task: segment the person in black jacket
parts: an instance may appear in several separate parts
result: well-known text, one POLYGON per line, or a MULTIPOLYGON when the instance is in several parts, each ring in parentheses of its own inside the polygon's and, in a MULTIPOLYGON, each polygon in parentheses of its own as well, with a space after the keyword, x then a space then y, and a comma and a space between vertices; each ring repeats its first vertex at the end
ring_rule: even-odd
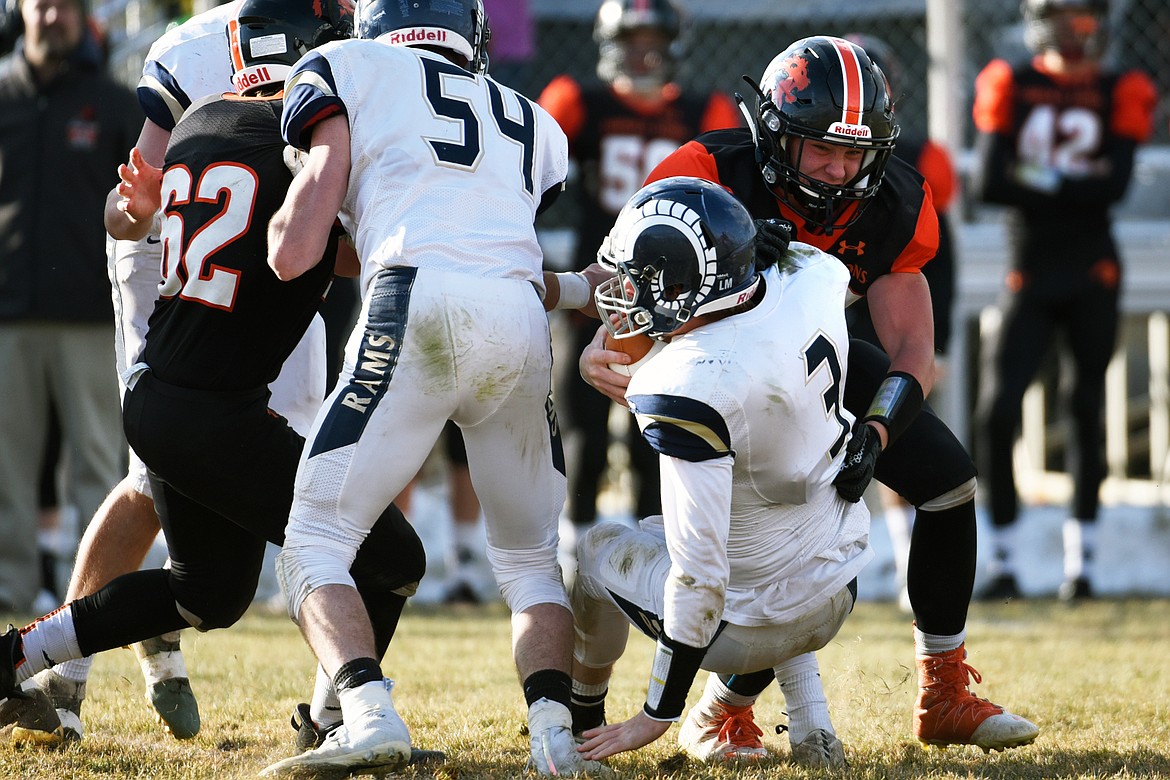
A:
POLYGON ((60 412, 64 447, 69 461, 62 498, 89 519, 120 476, 124 447, 113 365, 114 326, 109 284, 105 271, 102 212, 105 196, 117 178, 116 171, 143 120, 133 93, 103 72, 101 53, 93 36, 87 35, 87 12, 79 0, 26 0, 19 6, 25 32, 12 53, 0 60, 0 362, 0 396, 5 400, 0 413, 0 533, 6 541, 0 553, 0 607, 28 610, 35 595, 39 578, 36 537, 38 470, 46 440, 49 400, 60 412))

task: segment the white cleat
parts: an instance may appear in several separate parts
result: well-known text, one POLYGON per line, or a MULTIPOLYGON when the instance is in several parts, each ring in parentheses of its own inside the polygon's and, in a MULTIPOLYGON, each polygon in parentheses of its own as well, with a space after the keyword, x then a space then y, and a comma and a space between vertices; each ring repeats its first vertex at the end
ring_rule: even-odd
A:
POLYGON ((540 776, 571 776, 589 774, 608 774, 608 769, 599 762, 585 760, 577 750, 578 744, 572 733, 570 712, 564 705, 542 698, 530 706, 528 716, 531 759, 531 765, 540 776))
POLYGON ((808 768, 842 768, 847 766, 843 745, 835 735, 825 729, 814 729, 799 743, 791 743, 791 763, 808 768))
MULTIPOLYGON (((391 704, 367 711, 351 730, 349 724, 342 724, 326 735, 320 746, 275 763, 262 770, 260 775, 266 777, 290 777, 329 780, 344 778, 352 774, 367 774, 380 775, 396 772, 408 764, 412 753, 409 729, 391 704)), ((392 681, 386 680, 387 693, 393 685, 392 681)))

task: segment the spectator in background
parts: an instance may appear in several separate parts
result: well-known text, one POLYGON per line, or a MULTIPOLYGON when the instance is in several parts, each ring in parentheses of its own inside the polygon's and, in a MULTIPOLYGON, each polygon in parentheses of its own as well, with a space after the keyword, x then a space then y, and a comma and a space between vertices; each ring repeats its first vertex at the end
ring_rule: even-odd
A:
POLYGON ((127 149, 134 143, 142 118, 134 94, 104 72, 100 48, 87 31, 87 11, 80 0, 26 0, 19 6, 25 32, 13 52, 0 61, 0 365, 0 441, 0 533, 6 541, 0 553, 0 608, 29 610, 40 581, 37 547, 38 481, 48 422, 48 397, 60 413, 64 448, 69 464, 60 499, 76 507, 81 517, 90 518, 119 477, 124 450, 113 362, 114 325, 104 258, 103 203, 127 149))
MULTIPOLYGON (((580 189, 575 268, 583 269, 595 260, 597 251, 622 207, 661 160, 700 132, 740 125, 740 115, 730 98, 720 93, 695 93, 673 82, 681 27, 680 11, 668 0, 605 0, 598 13, 593 34, 601 50, 596 71, 600 80, 578 83, 571 75, 558 75, 543 91, 538 102, 555 117, 569 138, 570 154, 579 166, 580 189)), ((560 407, 564 428, 580 433, 575 457, 569 459, 569 516, 578 535, 596 520, 598 489, 608 461, 610 401, 583 381, 571 360, 567 363, 567 395, 560 407)), ((635 517, 644 517, 661 513, 657 456, 631 423, 626 443, 635 477, 635 517)), ((570 311, 573 355, 579 355, 597 331, 597 322, 570 311)))
MULTIPOLYGON (((903 125, 893 154, 916 168, 929 185, 939 226, 939 246, 934 258, 921 268, 929 286, 934 322, 936 397, 945 367, 945 359, 952 327, 952 307, 955 284, 955 252, 951 222, 947 212, 958 190, 958 176, 948 151, 928 136, 926 129, 903 125)), ((906 582, 913 514, 909 505, 892 490, 879 482, 883 514, 892 543, 900 603, 905 611, 910 611, 906 582)), ((845 38, 862 47, 870 57, 884 72, 890 85, 890 92, 896 103, 902 99, 905 82, 903 64, 889 44, 873 35, 850 33, 845 38)), ((870 315, 868 298, 862 298, 845 310, 851 334, 885 349, 878 338, 870 315)))
POLYGON ((978 133, 977 195, 985 202, 1007 206, 1011 265, 1006 281, 1002 324, 980 389, 977 440, 983 483, 990 498, 994 545, 993 579, 981 597, 997 600, 1020 596, 1013 559, 1018 501, 1011 454, 1020 425, 1022 397, 1059 333, 1067 339, 1075 372, 1071 401, 1073 498, 1070 517, 1064 522, 1064 581, 1058 593, 1064 601, 1091 597, 1099 489, 1104 477, 1102 412, 1106 369, 1115 348, 1122 270, 1111 230, 1110 207, 1124 197, 1132 175, 1136 148, 1152 134, 1156 91, 1150 77, 1136 70, 1120 72, 1103 64, 1108 8, 1105 0, 1026 0, 1023 6, 1026 40, 1035 57, 1015 64, 996 58, 977 77, 973 115, 978 133))

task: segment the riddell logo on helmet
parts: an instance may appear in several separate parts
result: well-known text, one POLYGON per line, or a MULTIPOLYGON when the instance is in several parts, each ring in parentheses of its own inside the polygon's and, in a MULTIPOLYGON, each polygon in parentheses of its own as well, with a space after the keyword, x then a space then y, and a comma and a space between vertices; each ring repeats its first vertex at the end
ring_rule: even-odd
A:
POLYGON ((872 133, 871 128, 866 125, 849 125, 838 122, 834 122, 829 128, 828 132, 832 134, 840 135, 857 138, 872 138, 872 133))
POLYGON ((389 44, 394 45, 405 45, 425 43, 446 43, 448 36, 447 30, 438 28, 408 28, 394 31, 389 34, 389 44))
POLYGON ((269 84, 276 80, 270 73, 267 66, 259 66, 259 67, 247 69, 239 72, 234 75, 233 80, 235 88, 238 93, 242 93, 250 89, 255 87, 269 84))

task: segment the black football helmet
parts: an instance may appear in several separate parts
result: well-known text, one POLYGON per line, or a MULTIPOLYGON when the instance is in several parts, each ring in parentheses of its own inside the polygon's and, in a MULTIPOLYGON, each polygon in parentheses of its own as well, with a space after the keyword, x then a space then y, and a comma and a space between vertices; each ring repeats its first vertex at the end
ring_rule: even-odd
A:
POLYGON ((870 58, 873 63, 878 66, 886 77, 890 89, 891 97, 896 102, 894 96, 902 82, 904 69, 901 60, 895 52, 894 48, 884 40, 875 36, 864 33, 848 33, 841 37, 862 48, 870 58))
POLYGON ((354 10, 352 0, 243 0, 237 10, 236 17, 228 22, 227 29, 233 72, 232 80, 236 92, 241 95, 250 94, 267 87, 280 87, 296 62, 307 52, 329 41, 346 39, 352 35, 354 10))
POLYGON ((759 284, 754 247, 756 227, 745 207, 722 187, 701 179, 681 176, 664 179, 641 188, 623 207, 597 255, 601 264, 617 274, 595 290, 595 302, 610 333, 618 339, 644 334, 663 341, 692 317, 728 309, 749 300, 759 284))
POLYGON ((1050 50, 1059 52, 1066 59, 1076 61, 1088 58, 1095 59, 1104 55, 1108 36, 1108 0, 1022 0, 1021 9, 1024 20, 1025 42, 1032 51, 1039 53, 1050 50))
POLYGON ((887 78, 861 47, 838 37, 818 36, 798 40, 774 58, 767 67, 758 86, 757 104, 754 116, 748 116, 757 148, 757 157, 764 179, 775 196, 802 216, 809 223, 830 231, 846 227, 861 214, 866 202, 876 194, 899 133, 887 78), (822 182, 800 172, 805 143, 811 141, 853 147, 865 152, 858 172, 851 180, 839 185, 822 182), (860 204, 847 216, 846 212, 853 203, 860 204))
POLYGON ((645 92, 660 89, 674 77, 678 55, 677 43, 681 30, 681 15, 670 0, 604 0, 597 14, 594 29, 594 39, 599 47, 598 76, 609 84, 621 77, 630 79, 636 91, 645 92), (628 39, 636 30, 652 30, 661 34, 662 45, 649 51, 633 47, 628 39))
POLYGON ((490 38, 490 29, 482 0, 359 0, 356 11, 356 38, 373 39, 387 36, 386 41, 392 45, 411 46, 432 46, 448 49, 468 60, 470 71, 477 73, 486 72, 488 63, 487 44, 490 38))

